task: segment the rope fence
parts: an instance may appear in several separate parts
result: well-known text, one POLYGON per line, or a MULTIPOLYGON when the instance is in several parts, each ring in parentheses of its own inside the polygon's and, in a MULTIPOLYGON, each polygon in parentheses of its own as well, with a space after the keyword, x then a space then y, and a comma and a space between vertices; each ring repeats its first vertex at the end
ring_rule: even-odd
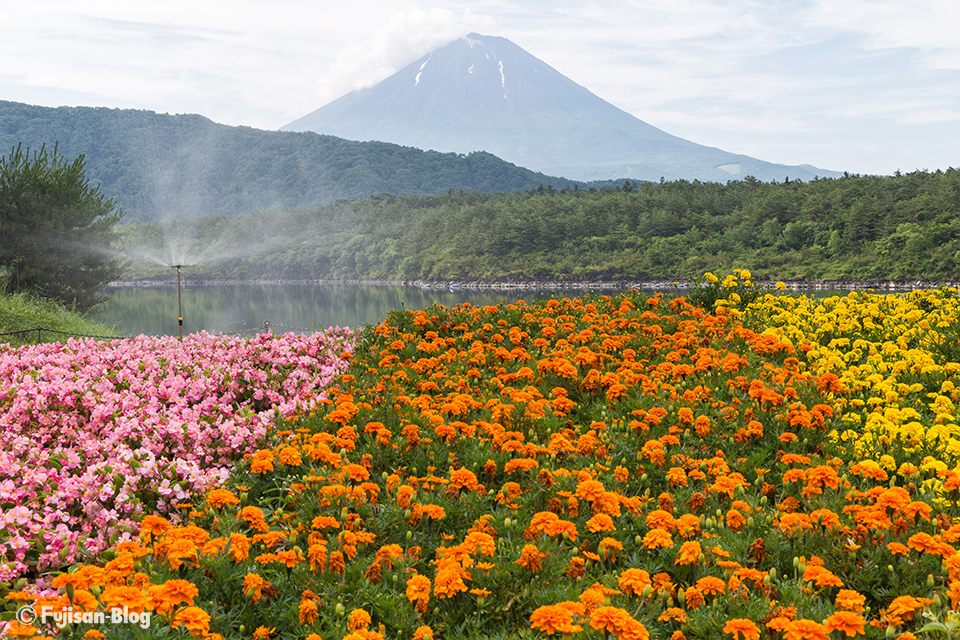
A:
MULTIPOLYGON (((39 326, 34 328, 0 333, 0 338, 7 336, 15 336, 36 333, 36 344, 43 343, 43 332, 72 337, 112 340, 127 339, 131 336, 114 336, 83 334, 66 332, 39 326)), ((308 328, 288 326, 283 324, 273 324, 269 321, 265 321, 261 327, 245 330, 230 332, 219 332, 223 335, 241 335, 251 333, 261 334, 266 333, 273 334, 274 328, 292 331, 299 331, 309 333, 319 331, 317 328, 308 328)))

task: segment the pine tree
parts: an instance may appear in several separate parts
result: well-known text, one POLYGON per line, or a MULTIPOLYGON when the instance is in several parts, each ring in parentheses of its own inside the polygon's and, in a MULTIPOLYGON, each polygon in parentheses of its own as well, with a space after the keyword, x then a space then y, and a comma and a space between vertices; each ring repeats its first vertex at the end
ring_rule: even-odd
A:
POLYGON ((32 154, 18 144, 7 157, 0 157, 0 290, 8 293, 31 292, 40 298, 57 300, 83 313, 106 299, 101 294, 104 286, 123 272, 125 266, 119 258, 119 234, 114 227, 124 214, 114 201, 106 199, 98 187, 91 188, 85 176, 84 155, 70 162, 54 148, 52 153, 44 146, 32 154))

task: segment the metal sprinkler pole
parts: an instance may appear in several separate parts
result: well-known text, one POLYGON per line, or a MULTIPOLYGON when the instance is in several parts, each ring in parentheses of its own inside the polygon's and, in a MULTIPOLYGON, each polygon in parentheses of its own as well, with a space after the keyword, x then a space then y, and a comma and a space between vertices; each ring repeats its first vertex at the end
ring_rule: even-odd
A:
POLYGON ((179 335, 180 342, 182 343, 183 333, 182 301, 181 296, 181 269, 182 265, 172 265, 177 270, 178 286, 178 313, 179 335))

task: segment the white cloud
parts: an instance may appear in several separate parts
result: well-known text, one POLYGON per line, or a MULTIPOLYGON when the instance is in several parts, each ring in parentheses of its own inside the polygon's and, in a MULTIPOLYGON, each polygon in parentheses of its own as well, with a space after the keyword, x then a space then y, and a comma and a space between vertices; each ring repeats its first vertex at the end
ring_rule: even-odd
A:
POLYGON ((368 36, 350 43, 336 55, 335 63, 320 81, 318 94, 319 106, 351 91, 373 85, 424 55, 472 31, 482 30, 492 25, 493 21, 490 17, 474 13, 468 8, 458 13, 449 9, 433 7, 429 9, 413 8, 395 14, 368 36))
POLYGON ((808 15, 806 21, 809 27, 826 26, 863 35, 865 48, 880 49, 904 47, 914 49, 921 53, 922 64, 931 68, 946 69, 960 69, 960 4, 954 0, 913 0, 906 2, 899 0, 816 0, 815 7, 808 15))
POLYGON ((860 171, 897 168, 894 160, 909 139, 917 157, 930 148, 929 168, 957 162, 933 122, 957 127, 960 120, 960 4, 955 0, 600 0, 358 0, 348 3, 283 0, 33 0, 9 3, 0 22, 0 98, 51 106, 78 104, 201 114, 223 123, 275 129, 352 90, 375 83, 436 48, 471 31, 506 37, 596 94, 653 125, 695 141, 780 162, 816 164, 822 152, 832 162, 823 166, 860 171), (843 145, 843 167, 826 150, 843 145), (858 130, 859 139, 844 141, 847 130, 858 130))

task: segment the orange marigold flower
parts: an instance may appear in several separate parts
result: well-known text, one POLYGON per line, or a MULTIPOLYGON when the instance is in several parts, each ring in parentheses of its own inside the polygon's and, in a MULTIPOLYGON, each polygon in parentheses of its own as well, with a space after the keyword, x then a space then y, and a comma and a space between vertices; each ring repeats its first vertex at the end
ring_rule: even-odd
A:
POLYGON ((586 522, 587 528, 592 532, 596 533, 598 532, 615 531, 616 529, 612 519, 609 515, 602 513, 597 513, 586 522))
POLYGON ((652 529, 643 538, 642 544, 646 549, 667 548, 673 548, 673 541, 670 533, 661 529, 652 529))
POLYGON ((275 470, 274 469, 273 463, 275 458, 272 452, 268 450, 258 450, 251 458, 251 464, 250 468, 253 473, 264 473, 275 470))
POLYGON ((313 600, 307 599, 302 599, 299 608, 299 621, 303 624, 311 625, 319 618, 319 612, 318 605, 313 600))
POLYGON ((829 632, 836 630, 844 632, 848 637, 852 637, 864 634, 866 620, 857 613, 850 611, 838 611, 825 619, 824 624, 829 632))
POLYGON ((550 555, 545 552, 540 552, 535 545, 528 544, 523 547, 521 553, 521 557, 515 563, 535 573, 541 570, 541 565, 540 560, 550 555))
POLYGON ((712 576, 707 576, 699 579, 696 583, 696 587, 703 593, 708 595, 713 594, 726 594, 726 583, 722 579, 712 576))
POLYGON ((865 611, 865 596, 856 591, 848 589, 841 589, 837 594, 835 601, 835 606, 839 609, 859 613, 865 611))
POLYGON ((676 607, 669 607, 656 619, 659 621, 675 621, 681 624, 685 623, 687 621, 688 617, 684 610, 676 607))
POLYGON ((938 538, 923 532, 920 532, 911 536, 908 540, 908 546, 920 552, 932 554, 938 554, 943 547, 943 543, 938 540, 938 538))
POLYGON ((284 446, 279 452, 277 456, 277 461, 281 464, 293 466, 297 466, 301 464, 302 460, 299 452, 295 446, 284 446))
POLYGON ((268 589, 272 586, 271 583, 255 573, 247 573, 243 582, 242 588, 246 597, 250 598, 254 603, 262 597, 264 589, 268 589))
POLYGON ((694 610, 699 608, 705 604, 705 600, 703 592, 698 588, 694 586, 686 588, 683 593, 686 604, 687 610, 694 610))
POLYGON ((648 572, 640 569, 630 568, 622 572, 618 578, 618 587, 630 596, 642 594, 645 588, 651 584, 651 580, 648 572))
POLYGON ((618 552, 623 550, 623 545, 617 540, 609 537, 605 537, 598 543, 598 553, 602 554, 604 560, 616 560, 618 552))
POLYGON ((434 634, 431 627, 427 626, 419 626, 415 631, 414 635, 412 640, 433 640, 434 634))
POLYGON ((416 610, 422 613, 426 612, 430 596, 431 582, 426 576, 416 574, 407 580, 406 597, 411 603, 415 603, 416 610))
POLYGON ((734 640, 759 640, 760 634, 760 630, 751 620, 742 618, 736 618, 728 621, 723 629, 723 633, 728 633, 733 635, 734 640))
POLYGON ((172 528, 171 523, 163 517, 152 515, 144 516, 140 524, 140 535, 149 542, 152 537, 159 537, 172 528))
POLYGON ((458 592, 464 592, 468 590, 463 578, 470 579, 470 575, 458 562, 452 561, 448 561, 441 566, 438 570, 434 580, 434 594, 439 598, 446 598, 455 596, 458 592))
POLYGON ((604 497, 606 491, 601 482, 594 480, 586 480, 579 483, 575 493, 575 497, 586 500, 589 502, 593 502, 604 497))
POLYGON ((909 548, 901 543, 897 542, 890 542, 887 546, 888 549, 892 554, 897 555, 895 554, 905 555, 909 553, 909 548))
POLYGON ((210 615, 206 613, 203 609, 194 606, 190 606, 180 610, 175 614, 171 624, 174 629, 182 625, 195 637, 206 637, 209 633, 210 615))
POLYGON ((239 499, 235 494, 228 490, 224 489, 213 489, 207 494, 206 503, 209 507, 220 508, 239 504, 239 499))
POLYGON ((277 628, 270 628, 263 626, 259 626, 253 633, 252 640, 270 640, 271 634, 275 632, 277 628))
POLYGON ((628 638, 632 640, 649 640, 649 635, 646 629, 642 624, 631 617, 625 610, 610 606, 601 606, 593 610, 590 614, 590 624, 592 628, 611 632, 619 638, 628 638))
POLYGON ((357 608, 351 611, 347 624, 348 628, 352 633, 361 629, 366 630, 371 623, 371 617, 369 613, 362 609, 357 608))
POLYGON ((825 626, 812 620, 806 619, 792 620, 784 626, 784 640, 830 640, 828 635, 829 631, 825 626))
POLYGON ((671 532, 675 530, 677 526, 677 522, 671 513, 662 509, 658 509, 649 513, 645 518, 645 522, 646 526, 652 529, 662 529, 666 531, 671 532))
POLYGON ((198 551, 196 545, 188 539, 180 539, 172 542, 166 549, 166 558, 173 570, 178 570, 181 565, 184 561, 195 562, 198 560, 198 551))
POLYGON ((330 554, 329 559, 329 567, 331 571, 342 575, 345 570, 345 562, 343 552, 339 551, 335 551, 330 554))
POLYGON ((683 565, 698 564, 702 551, 700 543, 695 541, 687 541, 682 544, 678 552, 675 562, 676 565, 683 565))
POLYGON ((473 491, 477 488, 478 480, 475 474, 468 469, 460 468, 451 472, 450 477, 450 486, 458 488, 463 488, 469 491, 473 491))
POLYGON ((889 606, 881 612, 886 619, 898 619, 904 621, 908 621, 913 619, 916 613, 922 609, 924 605, 923 601, 912 596, 900 596, 893 600, 889 606))
POLYGON ((802 580, 808 582, 812 582, 819 588, 823 588, 829 586, 842 587, 843 583, 836 575, 824 567, 808 563, 805 568, 802 580))
POLYGON ((167 580, 162 586, 158 596, 167 605, 174 606, 181 603, 194 604, 194 598, 198 597, 199 593, 198 588, 192 583, 186 580, 178 579, 167 580))
POLYGON ((142 589, 132 586, 116 586, 108 587, 104 592, 102 598, 103 603, 108 607, 115 608, 127 608, 131 611, 140 612, 144 611, 147 604, 147 599, 142 589))
POLYGON ((12 620, 9 627, 5 630, 8 637, 21 638, 28 638, 35 637, 39 632, 38 628, 31 625, 22 624, 17 620, 12 620))
POLYGON ((574 624, 575 612, 570 608, 560 604, 541 606, 530 615, 531 629, 538 629, 549 635, 556 633, 565 634, 577 633, 583 630, 581 626, 574 624))
POLYGON ((708 416, 700 415, 695 419, 694 426, 696 432, 699 436, 704 437, 710 433, 711 422, 708 416))

